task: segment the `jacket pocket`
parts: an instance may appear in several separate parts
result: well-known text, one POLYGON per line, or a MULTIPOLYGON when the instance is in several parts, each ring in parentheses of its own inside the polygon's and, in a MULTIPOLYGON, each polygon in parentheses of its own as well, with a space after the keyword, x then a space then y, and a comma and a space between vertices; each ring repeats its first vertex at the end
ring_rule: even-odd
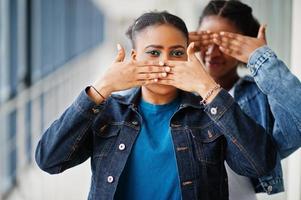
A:
POLYGON ((197 160, 203 163, 208 164, 215 164, 220 163, 224 160, 225 148, 225 139, 220 130, 213 125, 212 125, 205 128, 192 128, 190 131, 191 136, 194 147, 197 160))
POLYGON ((93 128, 93 134, 94 132, 93 141, 93 158, 98 158, 105 157, 113 151, 116 144, 116 143, 121 127, 120 125, 108 124, 103 124, 103 125, 93 128))

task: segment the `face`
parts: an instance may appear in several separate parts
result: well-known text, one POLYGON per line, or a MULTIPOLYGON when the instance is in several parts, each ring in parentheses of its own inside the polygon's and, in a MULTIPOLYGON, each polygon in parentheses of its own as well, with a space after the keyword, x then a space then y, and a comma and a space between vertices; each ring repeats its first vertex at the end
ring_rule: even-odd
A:
MULTIPOLYGON (((217 45, 212 45, 207 46, 209 47, 205 51, 201 53, 201 56, 205 65, 207 72, 217 81, 227 78, 233 77, 237 74, 236 70, 239 62, 234 58, 224 54, 220 51, 217 45)), ((203 20, 199 28, 199 32, 200 31, 208 30, 212 32, 222 32, 220 31, 239 33, 238 29, 237 29, 233 23, 227 19, 217 16, 206 16, 203 20)))
MULTIPOLYGON (((182 32, 176 28, 172 26, 167 24, 161 25, 155 25, 147 27, 141 31, 136 34, 135 43, 135 48, 132 52, 132 59, 139 61, 143 61, 148 60, 157 61, 180 60, 182 61, 187 60, 186 47, 187 49, 187 40, 182 32)), ((176 92, 178 90, 172 86, 162 85, 156 83, 143 86, 153 93, 161 95, 165 95, 176 92)))

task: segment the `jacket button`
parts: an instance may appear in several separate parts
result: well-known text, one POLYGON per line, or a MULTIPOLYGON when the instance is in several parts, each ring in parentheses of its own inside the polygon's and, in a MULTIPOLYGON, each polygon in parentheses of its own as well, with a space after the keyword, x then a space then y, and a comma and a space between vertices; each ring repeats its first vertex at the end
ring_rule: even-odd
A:
POLYGON ((272 192, 273 188, 270 184, 267 188, 268 195, 269 194, 272 192))
POLYGON ((136 126, 137 124, 138 126, 138 122, 136 121, 132 121, 132 124, 136 126))
POLYGON ((123 143, 119 144, 119 148, 118 146, 119 150, 123 151, 125 148, 126 147, 125 144, 124 145, 123 143))
POLYGON ((113 176, 108 176, 107 178, 107 182, 110 183, 112 183, 114 180, 113 176))
POLYGON ((216 115, 217 113, 217 109, 218 108, 214 107, 210 109, 210 111, 212 115, 216 115))
POLYGON ((92 110, 94 114, 98 114, 100 110, 96 108, 92 108, 92 110))

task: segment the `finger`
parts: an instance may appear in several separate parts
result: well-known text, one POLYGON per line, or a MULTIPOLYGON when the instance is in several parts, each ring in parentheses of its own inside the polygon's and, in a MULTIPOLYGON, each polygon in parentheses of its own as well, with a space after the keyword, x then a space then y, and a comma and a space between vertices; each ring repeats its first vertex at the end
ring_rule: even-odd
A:
POLYGON ((257 38, 260 39, 264 40, 266 43, 266 23, 265 25, 261 25, 258 32, 257 38))
POLYGON ((137 67, 151 66, 155 66, 159 67, 162 66, 159 61, 154 61, 147 60, 143 61, 136 61, 135 64, 137 67))
POLYGON ((147 80, 138 80, 136 83, 137 86, 139 86, 151 84, 158 82, 158 79, 154 80, 156 79, 151 79, 147 80))
POLYGON ((156 79, 163 78, 167 77, 167 73, 165 72, 161 72, 163 73, 152 73, 138 74, 137 76, 137 80, 145 80, 156 79))
POLYGON ((219 49, 224 53, 235 58, 238 56, 240 56, 242 54, 239 48, 231 48, 223 46, 219 46, 219 49))
POLYGON ((165 67, 159 66, 154 66, 148 65, 150 66, 145 66, 137 67, 136 69, 137 71, 135 72, 140 73, 153 73, 164 72, 168 72, 165 69, 165 67))
POLYGON ((187 49, 188 60, 191 61, 196 61, 197 59, 195 55, 194 47, 195 43, 193 42, 191 43, 190 43, 187 49))
POLYGON ((196 43, 195 46, 204 45, 208 44, 208 43, 212 42, 212 38, 211 33, 209 35, 206 31, 205 33, 198 33, 190 34, 189 37, 189 43, 194 42, 196 43))
POLYGON ((223 44, 225 46, 241 46, 243 45, 241 41, 235 39, 231 39, 227 37, 221 37, 218 39, 219 38, 214 38, 213 40, 215 44, 219 45, 223 44))
POLYGON ((157 79, 140 80, 136 81, 136 85, 139 86, 152 84, 156 83, 166 85, 172 85, 172 80, 168 79, 162 80, 163 79, 159 79, 155 78, 157 79))
POLYGON ((198 32, 194 31, 190 31, 192 32, 189 32, 189 37, 192 36, 198 35, 198 32))
POLYGON ((244 40, 245 36, 239 34, 227 32, 220 32, 219 35, 221 37, 228 37, 230 39, 234 39, 238 41, 242 41, 241 42, 244 40))
POLYGON ((125 49, 119 44, 117 44, 118 53, 115 59, 115 62, 120 62, 124 61, 125 57, 125 49))
POLYGON ((169 61, 165 61, 165 66, 170 68, 170 71, 174 71, 174 69, 178 66, 184 66, 187 61, 182 61, 168 60, 169 61))

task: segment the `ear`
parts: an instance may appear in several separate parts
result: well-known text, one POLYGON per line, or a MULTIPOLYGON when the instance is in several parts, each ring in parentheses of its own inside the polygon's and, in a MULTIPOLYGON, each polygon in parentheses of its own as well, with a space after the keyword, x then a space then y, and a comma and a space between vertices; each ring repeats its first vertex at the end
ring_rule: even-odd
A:
POLYGON ((135 49, 132 49, 131 52, 131 56, 132 60, 136 60, 137 53, 135 49))

